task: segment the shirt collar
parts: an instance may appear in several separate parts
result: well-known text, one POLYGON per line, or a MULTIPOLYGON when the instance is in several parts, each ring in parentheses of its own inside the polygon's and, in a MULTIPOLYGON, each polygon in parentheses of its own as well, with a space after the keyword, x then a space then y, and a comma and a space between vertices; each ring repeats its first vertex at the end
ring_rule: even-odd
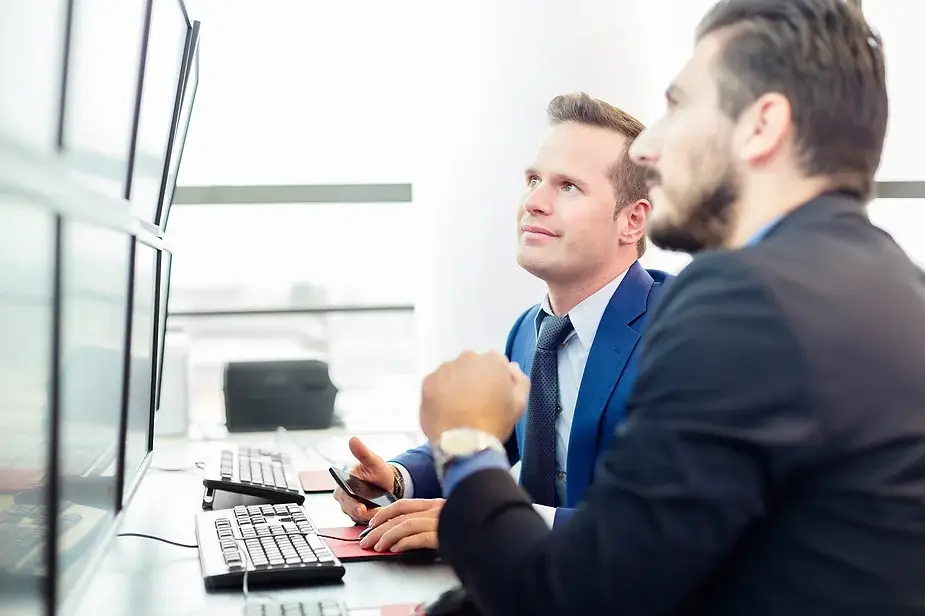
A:
MULTIPOLYGON (((574 331, 582 345, 587 349, 591 347, 603 315, 615 292, 626 275, 626 270, 612 281, 574 307, 567 314, 572 324, 574 331)), ((541 304, 542 310, 538 311, 535 321, 536 333, 538 336, 542 319, 547 315, 554 315, 547 294, 541 304)))
POLYGON ((761 228, 755 233, 747 244, 747 246, 753 246, 757 244, 782 220, 783 216, 779 216, 768 223, 761 228))

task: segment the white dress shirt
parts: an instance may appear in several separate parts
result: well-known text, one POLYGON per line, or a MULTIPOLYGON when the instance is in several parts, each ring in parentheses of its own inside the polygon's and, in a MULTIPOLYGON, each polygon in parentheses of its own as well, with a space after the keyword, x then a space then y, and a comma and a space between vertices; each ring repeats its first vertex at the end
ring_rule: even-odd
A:
MULTIPOLYGON (((560 347, 558 354, 558 370, 559 394, 562 411, 556 421, 556 467, 561 471, 556 487, 560 502, 565 502, 565 484, 567 480, 567 454, 570 435, 578 394, 589 353, 603 315, 613 295, 625 276, 625 271, 598 291, 581 302, 567 313, 574 329, 560 347)), ((404 498, 413 498, 413 482, 409 472, 400 463, 396 465, 404 480, 404 498)), ((540 505, 533 505, 549 526, 553 525, 556 508, 540 505)), ((554 315, 547 294, 541 303, 541 310, 547 314, 554 315)), ((538 312, 534 324, 537 336, 543 314, 538 312)), ((519 462, 512 470, 514 477, 518 476, 519 462)))

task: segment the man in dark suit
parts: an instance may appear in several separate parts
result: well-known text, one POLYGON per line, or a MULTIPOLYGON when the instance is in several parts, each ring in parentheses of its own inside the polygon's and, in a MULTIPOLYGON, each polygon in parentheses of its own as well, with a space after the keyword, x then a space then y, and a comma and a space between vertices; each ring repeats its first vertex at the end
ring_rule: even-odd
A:
MULTIPOLYGON (((581 499, 593 476, 596 460, 608 447, 613 430, 624 418, 625 405, 637 373, 637 351, 650 309, 668 274, 646 270, 638 261, 645 248, 645 222, 649 209, 643 170, 628 159, 628 146, 645 127, 622 110, 582 93, 554 97, 547 109, 551 130, 524 176, 525 196, 517 212, 518 262, 526 270, 547 283, 547 296, 517 319, 507 339, 505 355, 542 383, 535 387, 530 410, 518 424, 506 450, 509 466, 521 461, 520 479, 549 525, 563 521, 581 499)), ((380 550, 436 547, 438 516, 443 503, 429 444, 406 452, 388 464, 354 439, 350 446, 360 463, 352 472, 404 497, 400 502, 373 513, 340 491, 335 494, 345 512, 361 523, 371 518, 372 531, 362 545, 380 550)))
POLYGON ((632 145, 633 159, 648 168, 653 206, 650 238, 659 246, 701 253, 664 292, 650 320, 627 420, 619 427, 576 514, 551 531, 534 512, 526 495, 510 480, 501 443, 513 429, 529 388, 526 378, 501 356, 465 354, 427 377, 422 393, 421 425, 433 445, 447 500, 438 525, 441 552, 486 614, 545 614, 868 615, 925 613, 925 279, 890 236, 870 223, 865 208, 882 151, 888 108, 881 42, 855 7, 839 0, 728 0, 715 6, 701 23, 692 57, 667 91, 668 113, 632 145))

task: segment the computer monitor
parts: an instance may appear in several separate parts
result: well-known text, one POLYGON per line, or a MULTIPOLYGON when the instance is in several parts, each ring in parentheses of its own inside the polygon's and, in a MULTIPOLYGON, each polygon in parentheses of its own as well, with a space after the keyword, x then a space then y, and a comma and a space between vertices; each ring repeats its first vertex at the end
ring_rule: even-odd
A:
POLYGON ((125 399, 125 369, 129 340, 129 330, 132 238, 128 233, 87 222, 65 219, 61 222, 59 268, 59 317, 57 421, 52 426, 53 441, 57 443, 53 493, 56 499, 56 515, 48 520, 56 537, 54 558, 56 602, 59 608, 69 604, 79 593, 82 582, 107 539, 113 521, 120 508, 119 495, 118 457, 125 399))
POLYGON ((176 124, 185 57, 190 36, 191 26, 184 3, 180 0, 150 0, 150 14, 146 50, 144 56, 138 103, 138 116, 126 196, 131 203, 133 216, 154 224, 163 192, 163 184, 169 151, 168 146, 176 124))
POLYGON ((160 410, 163 381, 164 361, 166 342, 167 321, 168 317, 172 255, 167 249, 159 251, 158 276, 157 321, 155 346, 157 350, 156 355, 156 362, 155 389, 153 399, 153 407, 156 411, 160 410))
POLYGON ((200 22, 194 20, 190 36, 184 68, 184 76, 181 82, 182 86, 177 124, 170 143, 168 164, 165 170, 165 178, 163 184, 163 192, 159 201, 159 206, 156 217, 156 222, 162 230, 166 229, 167 222, 172 205, 187 136, 199 82, 199 44, 200 22))
POLYGON ((0 134, 19 144, 38 151, 52 153, 57 149, 59 134, 59 112, 61 104, 67 21, 67 2, 60 0, 3 0, 0 4, 0 106, 0 134))
POLYGON ((70 170, 104 194, 119 199, 124 198, 130 161, 130 151, 135 119, 136 98, 144 43, 148 0, 72 0, 71 21, 62 129, 62 152, 70 170))
POLYGON ((150 456, 153 446, 153 410, 157 317, 157 276, 158 250, 145 239, 136 239, 134 243, 133 288, 131 307, 131 337, 127 379, 128 386, 124 424, 122 485, 122 505, 127 504, 150 461, 150 456))
POLYGON ((46 587, 48 552, 47 502, 50 493, 46 481, 50 465, 50 430, 54 400, 49 394, 54 379, 53 337, 55 318, 55 217, 51 212, 10 193, 0 190, 0 225, 6 237, 0 244, 0 345, 6 352, 0 353, 0 598, 0 614, 22 616, 46 615, 46 587))

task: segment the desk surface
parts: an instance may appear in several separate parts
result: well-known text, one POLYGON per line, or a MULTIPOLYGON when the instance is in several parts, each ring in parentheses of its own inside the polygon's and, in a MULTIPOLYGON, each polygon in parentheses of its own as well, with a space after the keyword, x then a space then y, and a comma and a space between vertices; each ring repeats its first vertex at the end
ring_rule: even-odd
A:
MULTIPOLYGON (((135 616, 185 616, 242 614, 244 603, 242 591, 205 592, 197 550, 172 546, 148 539, 116 536, 112 541, 85 589, 77 616, 128 614, 135 616)), ((201 471, 195 468, 195 463, 206 459, 208 452, 220 448, 223 441, 196 442, 183 439, 159 438, 156 445, 153 464, 123 516, 119 532, 144 533, 184 543, 195 544, 194 514, 201 509, 202 492, 201 471), (186 471, 160 471, 165 468, 191 468, 186 471)), ((357 608, 397 603, 415 603, 431 600, 458 581, 447 565, 417 565, 394 562, 345 563, 346 573, 342 584, 265 591, 251 588, 250 601, 268 600, 295 601, 318 599, 337 599, 357 608)), ((318 526, 342 526, 351 524, 330 494, 307 495, 305 505, 310 516, 318 526)), ((273 434, 232 436, 234 442, 274 446, 273 434)), ((303 469, 327 468, 327 463, 317 456, 301 455, 303 469)), ((296 433, 301 441, 307 438, 322 440, 331 437, 332 432, 320 431, 316 433, 296 433)), ((216 497, 216 508, 223 502, 216 497)))

